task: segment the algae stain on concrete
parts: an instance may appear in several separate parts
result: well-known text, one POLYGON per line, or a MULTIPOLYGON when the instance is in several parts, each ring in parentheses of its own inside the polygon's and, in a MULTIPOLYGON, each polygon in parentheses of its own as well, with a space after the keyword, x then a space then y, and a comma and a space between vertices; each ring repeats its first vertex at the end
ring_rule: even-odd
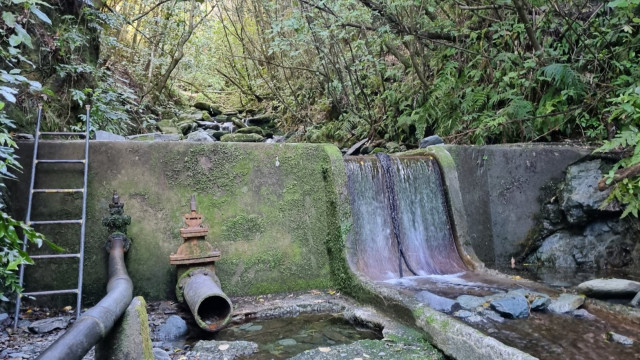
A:
MULTIPOLYGON (((328 183, 327 172, 331 167, 331 159, 324 145, 252 144, 217 143, 213 144, 135 142, 105 143, 91 143, 91 153, 85 274, 86 304, 93 303, 103 295, 107 277, 105 243, 107 235, 99 220, 107 213, 107 205, 113 190, 117 189, 125 206, 125 213, 133 218, 128 234, 132 241, 131 249, 126 257, 135 292, 151 300, 172 297, 175 283, 175 272, 169 264, 168 257, 182 242, 178 232, 183 225, 183 215, 189 211, 189 196, 196 192, 198 208, 210 230, 207 240, 222 251, 222 259, 215 265, 224 290, 229 296, 332 287, 326 238, 340 232, 330 210, 337 199, 326 191, 336 191, 328 183)), ((73 268, 59 270, 66 277, 75 278, 73 268)), ((48 145, 53 152, 66 145, 48 145)), ((49 212, 58 210, 52 206, 49 212)))

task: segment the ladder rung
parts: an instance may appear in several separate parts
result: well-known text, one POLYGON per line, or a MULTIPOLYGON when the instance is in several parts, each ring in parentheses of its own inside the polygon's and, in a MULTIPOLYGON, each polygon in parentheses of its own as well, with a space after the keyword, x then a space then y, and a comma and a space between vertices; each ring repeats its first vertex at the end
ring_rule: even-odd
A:
POLYGON ((30 258, 33 259, 43 259, 64 258, 80 258, 80 254, 78 253, 70 253, 68 254, 61 254, 41 255, 31 255, 30 258))
POLYGON ((29 220, 28 225, 39 225, 60 224, 82 224, 82 219, 77 219, 79 220, 50 220, 30 221, 29 220))
POLYGON ((36 164, 41 163, 83 163, 86 161, 82 159, 49 159, 43 160, 45 159, 41 160, 36 160, 36 164))
POLYGON ((77 188, 75 189, 33 189, 34 194, 35 193, 73 193, 82 192, 85 190, 81 188, 77 188))
POLYGON ((48 295, 57 294, 74 293, 78 293, 78 289, 66 289, 64 290, 56 290, 48 291, 28 292, 23 292, 22 295, 25 296, 31 296, 48 295))
POLYGON ((86 135, 85 132, 40 132, 39 135, 50 135, 69 136, 84 136, 86 135))

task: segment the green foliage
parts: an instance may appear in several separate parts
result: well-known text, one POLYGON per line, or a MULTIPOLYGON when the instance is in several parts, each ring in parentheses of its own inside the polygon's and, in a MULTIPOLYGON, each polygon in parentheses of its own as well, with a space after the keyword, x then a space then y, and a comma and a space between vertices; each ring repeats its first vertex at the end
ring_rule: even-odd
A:
MULTIPOLYGON (((32 39, 25 29, 26 25, 33 21, 24 16, 24 12, 32 14, 41 21, 51 25, 51 20, 40 10, 39 6, 50 6, 46 3, 36 0, 4 0, 0 2, 5 10, 1 13, 4 24, 0 26, 0 59, 3 63, 3 70, 0 70, 0 94, 8 103, 16 103, 20 86, 24 86, 30 91, 38 92, 42 88, 39 82, 27 78, 17 66, 21 62, 34 65, 21 54, 22 45, 32 49, 33 45, 32 39)), ((44 241, 53 248, 59 250, 56 246, 45 240, 43 236, 24 223, 14 219, 5 212, 4 205, 0 203, 0 301, 9 301, 8 295, 22 292, 16 273, 20 265, 26 265, 34 263, 23 249, 24 241, 36 244, 39 248, 44 241), (20 236, 25 236, 23 241, 20 236)), ((8 117, 5 111, 5 102, 0 101, 0 181, 15 179, 14 171, 20 171, 21 167, 14 152, 16 145, 9 132, 15 128, 14 121, 8 117)), ((0 189, 3 193, 6 189, 4 184, 0 182, 0 189)))

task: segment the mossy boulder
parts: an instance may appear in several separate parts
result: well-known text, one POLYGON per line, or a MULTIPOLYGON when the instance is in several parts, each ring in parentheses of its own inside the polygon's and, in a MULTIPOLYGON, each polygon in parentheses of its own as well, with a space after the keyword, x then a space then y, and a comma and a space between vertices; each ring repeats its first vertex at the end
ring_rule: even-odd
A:
POLYGON ((192 120, 186 120, 178 123, 177 126, 178 130, 184 135, 186 135, 193 131, 195 131, 198 127, 196 122, 192 120))
POLYGON ((262 136, 264 136, 264 131, 260 128, 256 126, 249 126, 247 127, 238 129, 237 132, 237 133, 244 134, 258 134, 262 136))
POLYGON ((212 119, 211 115, 206 111, 203 111, 202 114, 202 120, 205 121, 211 121, 212 119))
POLYGON ((199 110, 207 111, 211 116, 216 116, 221 114, 222 112, 219 107, 203 102, 197 102, 192 106, 195 108, 199 110))
POLYGON ((227 134, 223 136, 219 139, 223 142, 262 142, 264 139, 264 137, 258 134, 250 134, 235 133, 231 134, 227 134))
POLYGON ((166 134, 179 134, 180 132, 172 120, 166 119, 164 119, 156 124, 160 131, 166 134))

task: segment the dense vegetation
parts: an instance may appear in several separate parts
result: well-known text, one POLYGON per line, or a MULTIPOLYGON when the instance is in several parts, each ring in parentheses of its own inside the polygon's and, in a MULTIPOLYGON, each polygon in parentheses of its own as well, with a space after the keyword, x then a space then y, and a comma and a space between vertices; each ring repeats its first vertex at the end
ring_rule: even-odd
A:
POLYGON ((564 141, 598 144, 618 162, 601 187, 615 186, 611 196, 628 205, 625 211, 637 216, 640 202, 640 154, 638 126, 640 121, 640 74, 638 47, 640 43, 640 0, 591 1, 523 0, 304 0, 286 1, 250 0, 96 0, 93 7, 77 1, 1 0, 3 21, 0 25, 0 107, 9 104, 0 115, 5 169, 14 165, 9 134, 14 123, 26 132, 32 130, 38 103, 45 101, 44 129, 50 130, 83 128, 82 106, 90 102, 94 128, 125 134, 153 131, 165 108, 175 109, 203 100, 227 109, 256 108, 279 115, 278 128, 298 141, 331 142, 344 147, 366 138, 378 147, 390 142, 414 148, 422 137, 439 133, 448 143, 475 144, 564 141))

